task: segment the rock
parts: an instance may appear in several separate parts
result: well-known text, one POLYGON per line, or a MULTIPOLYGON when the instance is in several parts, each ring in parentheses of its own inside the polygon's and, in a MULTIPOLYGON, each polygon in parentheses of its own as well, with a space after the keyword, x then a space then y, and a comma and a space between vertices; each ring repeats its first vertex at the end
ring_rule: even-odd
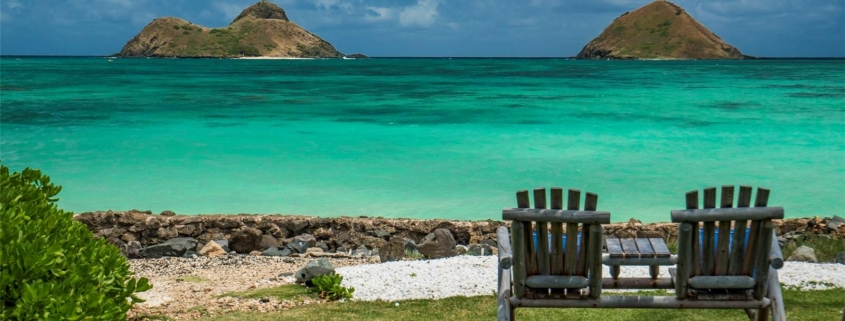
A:
POLYGON ((801 261, 805 262, 818 263, 817 259, 814 253, 814 249, 806 246, 799 246, 787 259, 787 261, 801 261))
POLYGON ((263 249, 267 249, 281 246, 281 243, 274 237, 270 235, 262 235, 262 239, 260 247, 263 249))
POLYGON ((199 255, 197 251, 192 250, 188 250, 183 256, 183 257, 190 258, 197 258, 199 255))
POLYGON ((126 246, 123 250, 123 254, 128 258, 139 258, 143 247, 140 242, 136 241, 130 241, 126 243, 126 246))
POLYGON ((406 240, 404 245, 405 247, 405 251, 413 253, 414 252, 418 252, 418 250, 417 246, 413 240, 406 240))
POLYGON ((359 53, 354 53, 356 54, 351 54, 343 56, 346 58, 355 59, 368 59, 369 57, 363 54, 359 53))
POLYGON ((468 251, 468 246, 460 245, 461 244, 457 245, 455 249, 458 255, 463 255, 467 253, 468 251))
POLYGON ((315 247, 319 248, 324 252, 328 252, 329 250, 329 249, 328 245, 324 242, 320 241, 322 242, 317 242, 315 245, 315 247))
POLYGON ((162 227, 157 230, 156 234, 159 238, 164 239, 170 239, 174 238, 178 236, 178 232, 175 227, 162 227))
POLYGON ((304 242, 306 243, 308 247, 314 247, 316 244, 316 239, 313 235, 309 234, 302 234, 293 238, 294 243, 295 242, 304 242))
POLYGON ((291 250, 287 248, 277 247, 272 247, 263 251, 262 254, 264 256, 268 256, 285 257, 289 256, 292 254, 291 250))
POLYGON ((371 255, 371 253, 369 249, 365 246, 361 245, 363 246, 359 246, 355 251, 353 251, 352 257, 367 257, 371 255))
POLYGON ((834 262, 840 264, 845 264, 845 252, 838 252, 835 257, 834 262))
POLYGON ((249 253, 253 251, 257 251, 261 249, 262 235, 261 231, 255 228, 246 227, 234 232, 229 242, 229 247, 233 250, 239 253, 249 253))
POLYGON ((176 227, 177 233, 181 235, 185 235, 195 237, 200 235, 203 231, 203 227, 201 223, 191 223, 193 224, 177 225, 176 227))
POLYGON ((161 216, 174 216, 176 215, 175 212, 169 210, 165 210, 160 213, 161 216))
POLYGON ((198 242, 196 239, 185 237, 177 238, 171 239, 163 243, 146 247, 141 251, 140 256, 144 258, 160 258, 165 256, 180 257, 184 256, 187 251, 195 249, 198 242))
POLYGON ((307 263, 304 267, 296 272, 296 283, 302 283, 309 284, 312 278, 318 276, 332 273, 336 272, 333 266, 329 260, 321 257, 321 259, 307 263))
POLYGON ((213 241, 216 243, 227 253, 232 252, 232 251, 229 247, 229 241, 224 239, 221 239, 213 241))
POLYGON ((492 247, 488 244, 480 243, 482 244, 474 244, 470 246, 466 254, 468 255, 477 256, 486 256, 493 255, 493 247, 492 247))
POLYGON ((379 254, 381 262, 385 262, 398 261, 402 260, 405 256, 405 240, 401 237, 395 236, 390 239, 388 243, 380 249, 379 254))
POLYGON ((308 247, 307 243, 300 241, 297 241, 289 243, 285 247, 288 248, 293 252, 291 253, 298 253, 303 254, 301 253, 306 253, 308 247))
POLYGON ((227 254, 227 252, 219 243, 212 241, 214 242, 209 242, 204 246, 200 249, 199 253, 200 255, 213 257, 216 256, 223 256, 227 254))
POLYGON ((378 230, 371 231, 369 234, 372 236, 379 238, 386 239, 390 237, 392 235, 386 231, 382 229, 376 229, 378 230))
POLYGON ((418 249, 420 253, 429 258, 440 258, 451 257, 457 255, 456 246, 457 244, 452 234, 448 229, 441 228, 434 231, 434 235, 433 239, 425 238, 429 240, 419 245, 418 249))
POLYGON ((340 253, 347 253, 348 255, 349 250, 341 246, 338 246, 335 250, 335 252, 340 253))
POLYGON ((252 251, 248 254, 251 256, 261 256, 262 254, 262 252, 260 251, 254 250, 256 251, 252 251))
POLYGON ((315 247, 306 249, 305 255, 306 254, 311 254, 320 253, 324 253, 324 252, 321 248, 315 247))

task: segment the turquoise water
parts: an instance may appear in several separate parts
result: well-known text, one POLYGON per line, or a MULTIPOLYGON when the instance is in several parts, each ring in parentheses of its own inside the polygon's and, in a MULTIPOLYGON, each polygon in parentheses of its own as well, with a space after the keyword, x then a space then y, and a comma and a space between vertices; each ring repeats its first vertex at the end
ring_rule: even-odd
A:
POLYGON ((787 216, 842 215, 845 207, 845 61, 578 61, 543 59, 453 59, 289 60, 195 60, 68 58, 5 58, 0 59, 0 160, 15 171, 25 167, 41 168, 63 187, 60 207, 77 212, 114 209, 171 210, 181 214, 264 213, 466 219, 501 219, 501 208, 515 206, 515 190, 546 186, 572 187, 599 193, 599 209, 611 211, 613 220, 669 221, 669 210, 682 208, 686 191, 722 184, 745 184, 773 189, 769 204, 785 206, 787 216))

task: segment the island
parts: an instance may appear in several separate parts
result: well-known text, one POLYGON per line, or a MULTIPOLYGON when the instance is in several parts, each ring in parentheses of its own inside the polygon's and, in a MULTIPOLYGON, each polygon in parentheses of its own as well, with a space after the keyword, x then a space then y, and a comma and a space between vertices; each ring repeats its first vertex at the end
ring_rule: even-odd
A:
POLYGON ((221 28, 204 27, 176 17, 164 17, 155 19, 150 23, 137 35, 128 42, 116 56, 121 57, 158 57, 203 58, 269 57, 274 58, 340 58, 344 56, 333 45, 289 20, 284 9, 266 0, 262 0, 242 11, 229 26, 221 28))
POLYGON ((584 59, 747 59, 752 57, 743 55, 738 49, 724 41, 693 18, 680 6, 664 0, 657 0, 631 12, 626 12, 616 19, 597 37, 584 46, 575 58, 584 59))

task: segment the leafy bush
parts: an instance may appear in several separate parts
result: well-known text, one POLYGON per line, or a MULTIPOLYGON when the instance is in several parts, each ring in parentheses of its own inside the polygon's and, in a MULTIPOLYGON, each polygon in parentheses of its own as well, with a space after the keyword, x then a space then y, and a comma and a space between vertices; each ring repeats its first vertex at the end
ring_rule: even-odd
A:
POLYGON ((321 298, 331 301, 342 299, 351 299, 355 290, 354 287, 344 287, 340 285, 343 278, 341 275, 334 273, 314 277, 311 281, 314 286, 313 291, 319 294, 321 298))
POLYGON ((0 165, 0 245, 0 302, 0 319, 7 320, 81 319, 90 320, 117 320, 126 318, 126 313, 134 303, 143 302, 133 294, 152 288, 146 278, 135 279, 124 256, 117 249, 102 239, 96 239, 85 225, 72 219, 72 213, 59 210, 55 203, 62 187, 51 184, 48 176, 42 176, 39 170, 26 169, 10 174, 8 167, 0 165))

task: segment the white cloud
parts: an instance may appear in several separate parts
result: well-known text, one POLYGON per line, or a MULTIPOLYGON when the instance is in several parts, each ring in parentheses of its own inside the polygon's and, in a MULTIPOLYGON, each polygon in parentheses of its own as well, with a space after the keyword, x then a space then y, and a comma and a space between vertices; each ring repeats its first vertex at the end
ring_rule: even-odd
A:
POLYGON ((399 21, 402 26, 414 26, 427 27, 433 24, 436 20, 439 14, 437 8, 439 4, 439 0, 417 0, 417 4, 406 8, 401 11, 399 15, 399 21))
POLYGON ((376 22, 389 20, 393 18, 394 14, 394 10, 389 8, 379 7, 375 7, 367 6, 365 15, 363 19, 368 22, 376 22))
POLYGON ((349 11, 353 9, 351 4, 342 0, 308 0, 312 3, 318 8, 322 7, 324 9, 330 9, 334 7, 340 8, 349 11))
POLYGON ((22 3, 20 1, 16 0, 9 0, 5 2, 6 7, 10 9, 18 9, 23 7, 22 3))

